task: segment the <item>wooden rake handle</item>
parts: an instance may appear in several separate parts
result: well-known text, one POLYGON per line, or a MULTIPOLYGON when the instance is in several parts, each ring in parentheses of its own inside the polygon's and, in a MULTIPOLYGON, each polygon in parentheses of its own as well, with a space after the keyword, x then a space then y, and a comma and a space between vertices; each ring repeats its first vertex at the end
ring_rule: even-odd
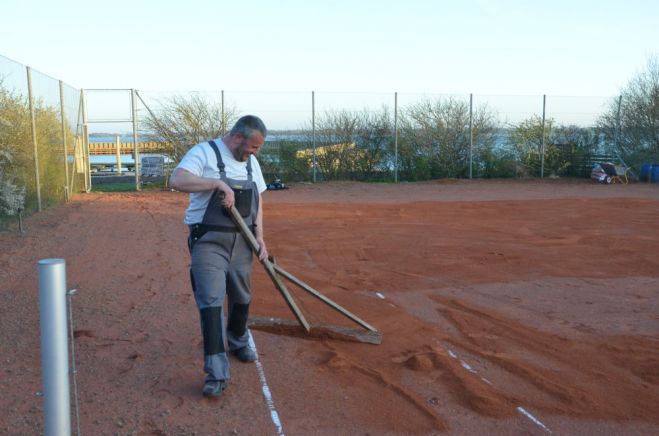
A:
POLYGON ((309 285, 285 270, 275 262, 273 257, 273 261, 272 263, 275 271, 315 297, 323 302, 338 312, 370 331, 374 332, 378 332, 378 330, 355 315, 309 285))
MULTIPOLYGON (((266 258, 260 261, 276 288, 281 294, 290 309, 298 321, 308 333, 311 329, 311 327, 293 299, 288 290, 277 274, 270 260, 266 258)), ((252 233, 245 223, 242 217, 235 207, 231 206, 228 210, 233 220, 238 227, 241 233, 254 253, 258 256, 260 252, 260 246, 252 233)))

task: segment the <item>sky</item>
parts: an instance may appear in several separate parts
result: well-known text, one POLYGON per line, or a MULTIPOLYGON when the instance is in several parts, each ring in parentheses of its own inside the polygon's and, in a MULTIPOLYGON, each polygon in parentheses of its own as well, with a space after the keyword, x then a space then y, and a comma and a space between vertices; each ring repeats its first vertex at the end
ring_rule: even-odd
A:
POLYGON ((135 88, 144 92, 165 93, 189 91, 251 93, 304 93, 315 92, 364 93, 429 93, 511 95, 616 96, 624 85, 647 65, 648 58, 659 54, 659 0, 555 0, 551 1, 515 0, 405 0, 268 1, 144 0, 82 1, 66 0, 3 0, 0 6, 0 54, 78 88, 135 88))

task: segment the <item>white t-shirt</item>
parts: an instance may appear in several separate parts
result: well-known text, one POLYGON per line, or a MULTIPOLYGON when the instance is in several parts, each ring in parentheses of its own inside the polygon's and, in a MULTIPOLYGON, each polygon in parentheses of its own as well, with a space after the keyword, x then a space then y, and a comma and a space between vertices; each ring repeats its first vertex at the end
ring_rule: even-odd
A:
MULTIPOLYGON (((184 169, 197 176, 208 178, 220 178, 216 155, 208 142, 204 142, 196 145, 188 151, 176 168, 184 169)), ((241 180, 248 180, 247 161, 242 162, 237 160, 220 138, 215 140, 225 166, 226 178, 241 180)), ((189 195, 190 203, 185 215, 184 224, 193 224, 201 222, 213 191, 191 193, 189 195)), ((259 193, 264 192, 267 188, 259 163, 254 156, 250 156, 252 169, 252 180, 256 183, 259 193)))

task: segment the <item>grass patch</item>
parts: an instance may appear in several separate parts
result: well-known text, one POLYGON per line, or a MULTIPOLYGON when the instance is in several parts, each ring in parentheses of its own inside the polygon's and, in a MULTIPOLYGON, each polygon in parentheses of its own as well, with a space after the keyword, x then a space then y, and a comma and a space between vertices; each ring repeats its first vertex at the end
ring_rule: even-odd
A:
POLYGON ((136 191, 135 187, 135 183, 101 183, 97 184, 92 184, 92 192, 125 192, 136 191))
MULTIPOLYGON (((92 186, 92 192, 135 192, 136 190, 134 181, 133 183, 120 182, 122 183, 102 183, 96 184, 92 186)), ((161 183, 142 183, 142 190, 157 190, 163 188, 164 185, 161 183)))

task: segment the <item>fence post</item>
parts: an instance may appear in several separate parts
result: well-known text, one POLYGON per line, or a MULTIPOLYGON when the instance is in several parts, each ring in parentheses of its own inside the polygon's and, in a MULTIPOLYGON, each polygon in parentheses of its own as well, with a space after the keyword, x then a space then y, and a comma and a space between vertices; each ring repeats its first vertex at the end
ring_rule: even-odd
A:
MULTIPOLYGON (((615 148, 614 153, 620 160, 620 148, 621 122, 621 108, 622 94, 618 98, 618 102, 616 116, 616 125, 614 139, 614 146, 615 148)), ((647 181, 651 181, 651 177, 649 177, 647 181)))
POLYGON ((66 278, 65 259, 43 259, 38 262, 39 299, 40 303, 41 346, 43 389, 44 419, 45 435, 71 435, 68 348, 67 327, 66 278))
POLYGON ((26 68, 28 89, 29 105, 31 120, 31 127, 33 147, 35 171, 35 176, 37 199, 37 208, 39 212, 42 210, 42 205, 40 183, 40 181, 38 151, 36 124, 36 117, 34 105, 34 97, 32 87, 32 80, 31 69, 28 65, 26 68))
POLYGON ((82 128, 83 132, 82 133, 83 160, 85 163, 85 175, 84 173, 85 181, 85 192, 89 193, 91 189, 91 169, 89 156, 88 135, 88 121, 86 103, 86 93, 83 88, 81 91, 81 105, 82 119, 83 123, 82 128))
POLYGON ((136 190, 140 192, 140 160, 138 138, 138 126, 137 105, 136 90, 131 88, 132 121, 133 139, 134 161, 135 178, 136 190))
POLYGON ((471 93, 470 96, 469 119, 470 144, 469 159, 469 178, 472 179, 473 175, 473 117, 473 93, 471 93))
POLYGON ((85 190, 88 194, 92 189, 91 170, 90 156, 89 139, 88 125, 84 123, 83 128, 83 149, 85 165, 85 190))
POLYGON ((312 169, 312 180, 315 184, 316 180, 317 163, 316 160, 316 143, 315 120, 315 91, 312 91, 312 169))
POLYGON ((120 135, 116 135, 115 141, 116 145, 116 153, 117 171, 117 175, 122 175, 122 171, 121 152, 121 144, 120 135))
POLYGON ((65 180, 65 201, 69 201, 69 194, 68 190, 69 185, 68 162, 67 137, 66 121, 64 105, 64 100, 63 83, 60 79, 59 83, 60 103, 61 124, 62 130, 62 135, 64 158, 65 180))
POLYGON ((395 151, 394 172, 394 180, 396 184, 398 181, 398 96, 396 91, 394 94, 394 125, 395 147, 395 151))
POLYGON ((542 134, 541 157, 541 168, 540 177, 543 178, 544 176, 545 149, 545 126, 546 104, 546 93, 543 96, 543 101, 542 124, 542 134))
POLYGON ((621 105, 622 95, 620 95, 618 99, 618 102, 616 116, 616 128, 614 138, 614 145, 616 149, 616 153, 618 151, 619 147, 619 138, 621 125, 620 115, 621 117, 621 105))
POLYGON ((221 129, 222 135, 223 137, 226 133, 226 126, 225 111, 224 94, 224 90, 221 90, 221 129))

